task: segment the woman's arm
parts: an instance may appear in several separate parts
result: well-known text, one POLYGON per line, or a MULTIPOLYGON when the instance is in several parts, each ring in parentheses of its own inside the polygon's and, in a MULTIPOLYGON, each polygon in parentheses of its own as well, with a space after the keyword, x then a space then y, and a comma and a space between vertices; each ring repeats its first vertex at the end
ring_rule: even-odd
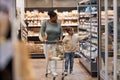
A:
POLYGON ((60 28, 58 29, 60 29, 59 40, 57 40, 57 43, 61 43, 63 38, 63 32, 62 27, 60 23, 58 23, 58 24, 60 28))
POLYGON ((61 33, 60 34, 60 41, 62 41, 63 37, 63 32, 61 24, 60 27, 61 25, 60 30, 61 33))
POLYGON ((40 40, 43 40, 44 42, 47 38, 45 31, 46 31, 46 21, 43 21, 42 25, 40 29, 40 37, 39 35, 40 40), (41 38, 42 38, 43 39, 41 39, 41 38))

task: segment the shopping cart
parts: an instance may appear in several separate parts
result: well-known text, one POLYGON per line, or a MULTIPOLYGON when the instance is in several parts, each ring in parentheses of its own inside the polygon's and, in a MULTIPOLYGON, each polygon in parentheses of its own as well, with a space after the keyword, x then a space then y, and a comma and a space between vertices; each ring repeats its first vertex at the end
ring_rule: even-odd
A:
MULTIPOLYGON (((64 56, 65 51, 64 50, 64 46, 62 42, 51 42, 45 41, 47 42, 41 42, 44 43, 45 47, 46 46, 49 44, 56 44, 57 45, 56 49, 57 55, 58 53, 57 57, 52 57, 49 55, 47 60, 46 63, 46 72, 45 76, 47 77, 49 76, 47 75, 52 73, 48 73, 48 60, 51 60, 62 61, 62 66, 61 71, 62 69, 61 78, 63 80, 65 79, 63 78, 67 75, 64 75, 64 62, 65 62, 64 58, 65 54, 64 56)), ((53 79, 54 80, 55 80, 57 76, 56 75, 52 75, 53 79)), ((52 51, 49 52, 48 50, 48 54, 52 53, 50 52, 52 51)), ((58 69, 58 68, 57 67, 57 69, 58 69)))

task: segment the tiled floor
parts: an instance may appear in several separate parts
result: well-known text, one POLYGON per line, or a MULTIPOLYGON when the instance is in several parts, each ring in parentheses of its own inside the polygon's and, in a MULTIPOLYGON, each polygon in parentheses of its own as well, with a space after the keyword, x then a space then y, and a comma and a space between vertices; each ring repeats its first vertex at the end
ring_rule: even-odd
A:
MULTIPOLYGON (((78 59, 75 59, 74 67, 74 71, 73 74, 67 74, 69 75, 65 77, 64 80, 97 80, 97 78, 93 78, 88 74, 90 73, 87 73, 85 69, 80 65, 79 64, 78 59)), ((47 78, 45 77, 46 67, 45 63, 45 59, 34 59, 30 60, 32 61, 34 69, 35 69, 35 73, 37 78, 37 80, 53 80, 53 79, 52 75, 49 74, 47 78)), ((57 75, 56 80, 63 80, 61 79, 62 77, 61 73, 62 75, 62 61, 58 61, 58 65, 57 69, 58 67, 57 73, 58 71, 58 77, 57 75)))

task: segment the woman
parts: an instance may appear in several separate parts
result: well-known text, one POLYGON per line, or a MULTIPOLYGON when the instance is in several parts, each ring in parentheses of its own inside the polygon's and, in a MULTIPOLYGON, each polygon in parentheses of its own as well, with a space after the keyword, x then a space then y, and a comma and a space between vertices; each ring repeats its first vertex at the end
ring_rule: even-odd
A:
POLYGON ((4 4, 1 4, 0 2, 0 80, 36 80, 33 75, 32 68, 31 64, 30 63, 28 51, 26 48, 26 47, 23 42, 17 42, 15 43, 14 41, 14 44, 12 43, 11 30, 12 27, 11 26, 9 18, 9 11, 8 7, 4 4))
MULTIPOLYGON (((62 29, 61 25, 57 20, 57 14, 53 11, 49 11, 48 14, 50 18, 51 19, 43 21, 42 27, 41 28, 40 33, 43 39, 43 41, 53 42, 57 42, 62 41, 62 37, 63 33, 62 35, 62 29)), ((56 67, 57 64, 56 61, 49 61, 48 59, 49 53, 48 52, 51 48, 53 50, 53 54, 55 58, 56 56, 56 49, 57 45, 55 44, 45 44, 44 47, 44 52, 46 59, 46 61, 48 65, 48 73, 52 72, 53 75, 57 75, 56 70, 57 65, 56 67)))

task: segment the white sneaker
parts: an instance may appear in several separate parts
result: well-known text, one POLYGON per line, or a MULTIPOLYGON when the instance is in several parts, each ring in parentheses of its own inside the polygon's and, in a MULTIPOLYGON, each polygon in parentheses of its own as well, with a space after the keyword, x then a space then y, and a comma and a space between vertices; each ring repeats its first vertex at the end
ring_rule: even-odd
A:
POLYGON ((64 72, 64 75, 67 76, 68 72, 64 72))
POLYGON ((47 73, 50 74, 51 72, 52 71, 48 70, 47 73))
POLYGON ((52 72, 53 77, 54 76, 55 76, 59 75, 55 72, 52 72))
POLYGON ((69 71, 71 72, 69 73, 73 75, 74 74, 73 71, 69 71))

